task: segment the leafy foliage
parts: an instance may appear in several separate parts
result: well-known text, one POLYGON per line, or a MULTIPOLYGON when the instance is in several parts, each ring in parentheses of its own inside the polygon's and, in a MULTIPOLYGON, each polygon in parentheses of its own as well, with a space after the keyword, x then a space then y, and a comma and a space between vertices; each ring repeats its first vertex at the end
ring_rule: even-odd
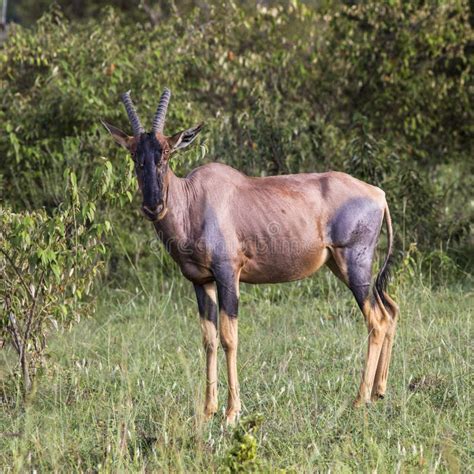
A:
POLYGON ((95 16, 99 14, 104 7, 111 6, 126 14, 127 18, 132 21, 150 21, 157 22, 164 17, 165 18, 178 11, 183 13, 201 5, 198 0, 179 0, 171 2, 164 0, 75 0, 71 2, 70 0, 16 0, 9 3, 9 17, 22 24, 31 24, 38 20, 49 7, 54 4, 59 5, 69 19, 78 20, 95 16))
POLYGON ((471 27, 468 21, 469 10, 467 4, 455 1, 438 3, 412 2, 363 3, 344 9, 330 17, 329 50, 331 54, 324 58, 332 80, 333 93, 340 96, 350 114, 357 112, 368 117, 372 128, 380 134, 403 138, 411 147, 414 159, 432 167, 440 160, 446 159, 447 151, 454 153, 473 145, 469 143, 469 131, 472 132, 473 112, 469 104, 469 90, 467 86, 472 66, 471 47, 471 27))
MULTIPOLYGON (((86 18, 81 22, 69 22, 58 9, 53 9, 31 29, 14 26, 0 53, 0 83, 5 93, 0 110, 1 128, 0 140, 2 191, 15 210, 45 207, 49 212, 66 198, 62 176, 65 168, 77 173, 79 188, 87 188, 102 154, 122 163, 124 155, 101 131, 99 117, 129 130, 118 94, 130 88, 144 122, 151 119, 161 89, 170 85, 173 95, 166 128, 169 134, 204 120, 207 133, 206 148, 196 148, 173 162, 178 175, 207 160, 221 160, 253 175, 277 173, 336 170, 347 171, 386 190, 402 252, 413 241, 423 251, 439 248, 453 252, 468 235, 471 211, 468 190, 471 183, 468 160, 472 153, 472 111, 469 105, 469 83, 472 61, 467 2, 451 1, 440 4, 367 2, 353 7, 335 3, 317 10, 294 1, 285 7, 221 7, 217 3, 204 10, 185 10, 187 15, 171 14, 157 26, 144 20, 138 25, 107 8, 99 18, 86 18)), ((116 230, 110 246, 114 274, 122 272, 138 253, 150 254, 144 224, 129 212, 119 213, 106 201, 98 203, 98 212, 106 215, 116 230)))
POLYGON ((21 367, 25 392, 29 392, 32 386, 31 375, 42 362, 48 334, 52 328, 58 329, 61 324, 69 325, 79 320, 82 314, 88 314, 94 307, 87 304, 93 283, 97 280, 106 250, 102 237, 111 231, 110 222, 96 220, 97 199, 105 196, 123 199, 122 189, 119 193, 114 193, 112 176, 113 172, 111 164, 106 162, 85 197, 80 195, 75 173, 66 171, 64 177, 70 198, 48 214, 45 210, 25 211, 16 213, 7 208, 0 208, 0 274, 2 282, 0 289, 1 320, 0 333, 3 340, 12 344, 18 356, 21 367))
POLYGON ((263 422, 263 415, 251 415, 240 420, 233 433, 233 443, 231 447, 228 451, 219 469, 219 472, 226 473, 263 472, 264 468, 262 460, 258 458, 257 449, 257 441, 254 435, 263 422))

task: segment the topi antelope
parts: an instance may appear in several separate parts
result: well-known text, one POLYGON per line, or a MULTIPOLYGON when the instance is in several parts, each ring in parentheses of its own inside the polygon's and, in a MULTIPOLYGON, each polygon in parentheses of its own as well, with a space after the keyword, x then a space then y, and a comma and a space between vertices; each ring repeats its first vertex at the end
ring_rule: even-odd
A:
POLYGON ((227 422, 232 424, 241 409, 237 369, 239 283, 278 283, 302 279, 312 274, 325 264, 350 288, 364 316, 368 329, 368 348, 365 366, 355 405, 384 397, 398 312, 398 307, 385 290, 393 239, 391 220, 384 192, 378 188, 339 172, 301 174, 253 178, 223 164, 213 163, 196 168, 186 178, 177 178, 168 164, 173 153, 190 145, 201 130, 201 124, 171 136, 164 135, 165 118, 171 92, 166 88, 160 99, 150 132, 146 133, 141 124, 128 91, 122 97, 133 131, 133 137, 108 124, 103 123, 115 140, 131 153, 143 199, 142 212, 152 222, 158 235, 186 278, 194 284, 207 362, 205 415, 211 417, 217 410, 217 357, 218 335, 226 355, 228 381, 227 422), (373 286, 371 280, 374 253, 384 218, 388 236, 388 253, 373 286))

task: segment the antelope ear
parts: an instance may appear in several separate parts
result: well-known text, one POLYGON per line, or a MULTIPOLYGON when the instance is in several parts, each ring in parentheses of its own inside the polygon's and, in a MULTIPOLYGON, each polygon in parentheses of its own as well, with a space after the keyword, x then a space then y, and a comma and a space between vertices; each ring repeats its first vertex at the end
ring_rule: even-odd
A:
POLYGON ((117 143, 128 150, 130 150, 131 145, 133 141, 133 137, 131 137, 126 134, 121 130, 102 120, 100 121, 114 139, 116 143, 117 143))
POLYGON ((195 139, 202 128, 204 124, 200 124, 195 127, 182 131, 174 135, 167 140, 170 146, 171 152, 174 152, 181 149, 186 147, 192 143, 195 139))

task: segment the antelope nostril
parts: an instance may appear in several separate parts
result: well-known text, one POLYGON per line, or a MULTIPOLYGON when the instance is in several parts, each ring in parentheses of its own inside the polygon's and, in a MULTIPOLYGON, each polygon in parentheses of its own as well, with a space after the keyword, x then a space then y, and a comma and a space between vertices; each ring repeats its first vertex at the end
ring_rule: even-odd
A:
POLYGON ((142 205, 142 210, 146 217, 150 218, 154 218, 155 214, 155 212, 151 210, 148 206, 144 205, 142 205))
POLYGON ((155 220, 158 215, 163 211, 164 207, 164 203, 161 202, 152 209, 153 208, 146 205, 142 205, 142 210, 146 217, 147 217, 152 220, 155 220))

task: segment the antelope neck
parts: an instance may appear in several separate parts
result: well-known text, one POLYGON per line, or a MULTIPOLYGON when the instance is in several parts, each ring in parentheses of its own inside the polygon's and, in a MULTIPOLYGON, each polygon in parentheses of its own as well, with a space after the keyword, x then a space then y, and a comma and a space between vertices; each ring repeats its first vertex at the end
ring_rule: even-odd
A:
POLYGON ((155 228, 163 242, 167 242, 171 240, 180 240, 184 238, 190 225, 190 214, 191 194, 190 189, 192 185, 188 178, 180 178, 176 176, 169 166, 165 179, 167 183, 167 189, 165 195, 165 205, 168 211, 162 219, 154 223, 155 228))

